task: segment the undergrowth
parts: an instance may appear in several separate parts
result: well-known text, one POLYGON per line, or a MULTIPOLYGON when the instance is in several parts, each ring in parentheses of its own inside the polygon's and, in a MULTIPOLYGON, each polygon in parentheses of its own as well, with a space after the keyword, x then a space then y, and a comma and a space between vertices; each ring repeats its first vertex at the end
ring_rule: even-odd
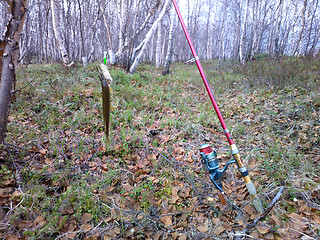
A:
MULTIPOLYGON (((239 223, 235 224, 232 210, 224 208, 217 199, 216 192, 199 161, 198 147, 203 143, 209 143, 214 146, 222 163, 231 159, 229 148, 195 65, 172 64, 172 74, 164 77, 159 70, 150 65, 142 65, 135 74, 129 75, 119 68, 111 67, 113 93, 110 144, 105 148, 102 143, 103 127, 100 87, 94 63, 86 68, 77 66, 69 70, 55 63, 54 65, 31 65, 18 68, 18 89, 10 114, 6 144, 1 146, 0 186, 5 194, 1 198, 3 220, 0 231, 4 235, 11 233, 32 239, 81 238, 98 233, 113 238, 138 238, 156 237, 159 232, 164 236, 197 238, 218 236, 212 216, 225 222, 239 230, 239 223), (208 229, 198 228, 206 225, 208 229)), ((319 59, 285 58, 278 61, 262 59, 238 67, 214 62, 203 63, 209 81, 222 113, 256 185, 265 206, 280 186, 286 186, 285 201, 280 202, 273 216, 284 220, 273 232, 279 235, 289 221, 288 213, 300 213, 302 201, 319 215, 319 175, 319 110, 320 106, 319 89, 319 59)), ((232 167, 228 172, 224 183, 231 203, 241 208, 251 204, 236 168, 232 167)), ((319 231, 316 226, 311 232, 319 231)))

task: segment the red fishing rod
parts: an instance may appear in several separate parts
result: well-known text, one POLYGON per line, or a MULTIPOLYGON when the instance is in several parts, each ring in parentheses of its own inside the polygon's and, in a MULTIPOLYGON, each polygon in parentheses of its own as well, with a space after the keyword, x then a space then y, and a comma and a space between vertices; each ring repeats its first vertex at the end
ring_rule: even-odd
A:
MULTIPOLYGON (((249 176, 248 171, 242 161, 238 150, 226 125, 217 103, 213 95, 198 56, 193 45, 189 34, 177 4, 176 0, 172 0, 180 22, 193 55, 194 57, 193 61, 195 61, 198 68, 200 74, 203 80, 204 84, 219 120, 224 132, 231 149, 231 152, 237 165, 240 172, 245 182, 248 191, 253 198, 253 202, 255 207, 258 212, 263 212, 262 206, 260 200, 256 196, 256 189, 249 176)), ((234 161, 230 161, 223 170, 219 170, 219 165, 217 164, 215 156, 216 154, 208 144, 200 146, 200 150, 203 161, 206 165, 209 171, 211 180, 219 191, 224 194, 221 183, 221 179, 224 174, 228 165, 234 161)), ((222 203, 225 204, 225 199, 220 193, 219 197, 222 203)))

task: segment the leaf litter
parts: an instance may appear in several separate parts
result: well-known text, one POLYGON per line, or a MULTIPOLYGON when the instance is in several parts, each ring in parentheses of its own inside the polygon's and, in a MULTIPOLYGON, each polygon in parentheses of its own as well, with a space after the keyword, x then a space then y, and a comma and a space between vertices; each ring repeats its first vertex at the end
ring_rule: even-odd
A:
MULTIPOLYGON (((179 75, 162 79, 150 70, 131 76, 125 75, 120 69, 111 69, 115 81, 111 133, 111 144, 106 149, 101 142, 103 131, 98 81, 94 78, 87 78, 88 83, 78 86, 80 92, 68 89, 63 93, 47 96, 44 109, 34 113, 34 106, 39 99, 30 100, 30 108, 20 109, 18 105, 12 111, 8 140, 12 144, 2 147, 0 192, 1 214, 0 234, 11 239, 45 238, 72 239, 208 239, 233 238, 258 216, 253 207, 245 186, 236 167, 231 167, 226 174, 224 184, 228 199, 228 205, 224 206, 219 203, 216 190, 212 185, 207 174, 202 170, 198 149, 202 142, 210 143, 216 148, 221 166, 230 159, 230 153, 216 118, 206 101, 206 97, 198 82, 184 84, 179 75), (147 93, 151 88, 141 75, 153 80, 152 93, 147 93), (163 89, 161 84, 173 90, 169 92, 163 89), (6 166, 4 161, 12 161, 11 166, 6 166), (44 130, 43 120, 50 126, 44 130), (199 104, 194 102, 197 95, 200 100, 199 104), (51 112, 44 117, 47 111, 51 112)), ((319 96, 314 93, 308 95, 301 89, 289 88, 282 90, 266 89, 261 92, 255 91, 248 92, 240 91, 235 94, 225 92, 221 108, 254 182, 265 205, 271 200, 280 186, 286 186, 284 197, 274 208, 267 219, 260 223, 250 232, 251 237, 263 239, 298 239, 302 237, 318 238, 320 229, 319 196, 319 147, 319 96)), ((91 74, 93 67, 84 71, 91 74)))

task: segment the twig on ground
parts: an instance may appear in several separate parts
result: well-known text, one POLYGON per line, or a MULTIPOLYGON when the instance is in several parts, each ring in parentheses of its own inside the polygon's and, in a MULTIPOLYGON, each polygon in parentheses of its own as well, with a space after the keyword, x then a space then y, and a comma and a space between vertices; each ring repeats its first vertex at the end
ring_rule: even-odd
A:
POLYGON ((275 204, 280 198, 284 189, 284 187, 281 187, 279 191, 267 208, 264 213, 261 214, 258 218, 254 220, 254 222, 250 224, 243 230, 243 234, 247 235, 253 227, 257 225, 257 223, 265 218, 270 212, 274 206, 275 204))
POLYGON ((20 91, 27 87, 28 85, 32 85, 30 84, 39 77, 41 73, 39 73, 39 74, 35 76, 32 80, 28 81, 28 83, 24 86, 23 87, 12 92, 12 94, 16 94, 15 93, 20 91))

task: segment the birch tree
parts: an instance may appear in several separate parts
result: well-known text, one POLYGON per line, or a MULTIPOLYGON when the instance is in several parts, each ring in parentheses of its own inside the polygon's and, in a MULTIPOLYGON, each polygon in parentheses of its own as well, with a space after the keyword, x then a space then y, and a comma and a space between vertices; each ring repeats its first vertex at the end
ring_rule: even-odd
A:
POLYGON ((295 55, 296 55, 302 39, 305 32, 306 24, 306 19, 305 15, 307 7, 307 0, 304 0, 303 5, 303 7, 301 15, 301 29, 297 38, 294 49, 292 54, 295 55))
POLYGON ((7 25, 6 31, 4 35, 4 39, 0 40, 0 67, 1 71, 0 88, 0 144, 4 141, 8 118, 10 104, 12 97, 12 92, 15 82, 15 70, 17 66, 18 55, 19 51, 19 45, 21 33, 26 14, 27 6, 27 0, 15 0, 9 3, 9 10, 12 17, 10 19, 7 25))
POLYGON ((52 20, 53 27, 55 36, 59 49, 62 59, 63 64, 66 66, 71 66, 73 63, 70 59, 68 55, 68 53, 65 46, 65 42, 62 36, 60 28, 60 4, 59 0, 51 0, 52 20))
POLYGON ((143 40, 135 50, 135 52, 139 52, 139 53, 135 58, 135 55, 133 55, 132 64, 129 72, 132 74, 137 68, 141 60, 151 39, 154 34, 155 30, 156 30, 159 23, 161 21, 165 14, 168 6, 171 1, 170 0, 166 0, 164 4, 161 12, 158 17, 154 22, 152 26, 146 35, 145 39, 143 40))
POLYGON ((249 4, 249 0, 246 0, 244 7, 244 16, 243 20, 241 24, 241 32, 239 48, 239 59, 241 63, 243 63, 247 60, 246 55, 245 42, 246 44, 246 30, 247 20, 249 4))
POLYGON ((169 74, 170 70, 169 72, 170 65, 172 61, 173 46, 174 40, 174 35, 176 26, 175 21, 176 23, 176 15, 175 10, 172 6, 170 13, 170 27, 169 31, 168 44, 167 51, 165 59, 164 68, 162 74, 165 75, 169 74))
POLYGON ((160 67, 161 63, 161 45, 162 33, 162 29, 161 20, 158 25, 157 31, 157 35, 156 50, 156 67, 160 67))

